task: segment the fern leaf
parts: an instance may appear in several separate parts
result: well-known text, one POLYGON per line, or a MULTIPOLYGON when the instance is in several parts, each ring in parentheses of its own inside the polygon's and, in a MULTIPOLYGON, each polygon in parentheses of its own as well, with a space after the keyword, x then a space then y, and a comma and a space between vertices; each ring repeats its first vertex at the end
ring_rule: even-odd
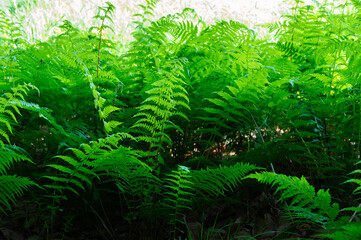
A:
POLYGON ((289 177, 284 175, 267 172, 262 172, 249 175, 245 178, 252 178, 256 179, 260 182, 269 184, 272 186, 278 185, 275 192, 281 194, 280 201, 290 200, 291 204, 285 208, 290 211, 291 217, 307 219, 322 225, 326 229, 328 224, 334 222, 340 211, 339 206, 336 202, 331 205, 331 196, 328 191, 320 190, 316 193, 314 187, 311 186, 304 177, 299 178, 295 177, 289 177))
POLYGON ((14 203, 17 197, 21 196, 25 190, 27 190, 32 186, 36 186, 36 184, 27 178, 17 176, 13 175, 2 175, 0 178, 0 211, 5 212, 5 208, 3 207, 4 205, 7 209, 11 209, 11 203, 14 203))
POLYGON ((326 237, 330 239, 337 240, 349 240, 360 239, 361 237, 361 231, 360 233, 361 224, 359 223, 354 223, 344 226, 342 226, 340 230, 338 230, 331 234, 323 234, 319 236, 321 236, 326 237))
POLYGON ((194 188, 198 190, 214 196, 224 195, 225 191, 233 190, 241 181, 247 174, 255 170, 260 169, 254 165, 248 164, 238 163, 232 166, 220 166, 219 168, 215 168, 195 171, 195 170, 191 171, 191 180, 194 184, 194 188))

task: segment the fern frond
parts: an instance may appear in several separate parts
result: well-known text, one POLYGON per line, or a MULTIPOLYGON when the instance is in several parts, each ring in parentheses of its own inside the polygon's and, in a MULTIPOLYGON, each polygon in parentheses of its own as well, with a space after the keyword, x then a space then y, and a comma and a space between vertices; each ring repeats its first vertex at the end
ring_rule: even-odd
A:
MULTIPOLYGON (((28 190, 31 186, 35 186, 36 184, 27 178, 21 177, 14 175, 1 175, 0 178, 0 203, 6 207, 7 209, 11 209, 11 203, 15 203, 17 197, 21 196, 23 194, 24 190, 28 190)), ((0 211, 5 212, 5 208, 0 205, 0 211)))
POLYGON ((351 224, 344 226, 340 227, 342 228, 338 230, 331 234, 325 234, 319 235, 325 237, 326 237, 330 239, 337 240, 349 240, 360 239, 361 237, 361 231, 360 233, 361 224, 359 223, 351 223, 351 224))
POLYGON ((188 205, 192 202, 191 197, 195 194, 192 192, 193 188, 190 174, 188 169, 184 167, 179 167, 177 171, 172 171, 164 181, 165 187, 166 189, 164 203, 171 211, 170 217, 172 218, 170 222, 172 225, 173 238, 175 238, 176 234, 180 229, 178 226, 180 224, 184 224, 183 218, 186 210, 192 210, 188 205))
POLYGON ((57 123, 55 119, 51 114, 51 110, 47 109, 48 108, 41 107, 37 104, 28 102, 21 100, 19 101, 14 102, 14 105, 20 107, 20 108, 35 112, 39 114, 39 117, 43 118, 47 121, 53 126, 61 133, 65 135, 68 135, 65 131, 62 126, 57 123))
POLYGON ((250 178, 257 179, 259 182, 269 184, 273 186, 277 185, 276 192, 280 194, 280 201, 290 200, 290 204, 284 208, 290 212, 290 216, 297 219, 304 219, 312 221, 319 224, 327 229, 327 225, 334 222, 340 211, 339 205, 331 202, 331 196, 328 191, 321 189, 316 193, 314 187, 310 185, 304 177, 299 178, 297 177, 289 177, 285 175, 266 172, 262 172, 249 175, 245 178, 250 178))
MULTIPOLYGON (((160 77, 151 84, 152 88, 145 92, 150 96, 144 100, 139 108, 140 112, 134 116, 140 118, 132 127, 146 134, 146 136, 139 136, 138 139, 150 143, 148 156, 150 156, 152 149, 155 149, 157 158, 162 147, 162 142, 170 144, 172 143, 171 138, 164 131, 172 128, 179 129, 181 128, 169 120, 177 116, 187 119, 187 116, 177 109, 182 108, 189 109, 189 100, 187 96, 187 92, 183 85, 186 83, 182 79, 183 63, 184 59, 176 59, 167 63, 156 73, 160 77)), ((155 159, 156 166, 158 161, 155 159)))
MULTIPOLYGON (((344 182, 345 183, 354 183, 358 185, 358 187, 352 192, 355 193, 359 193, 361 190, 361 179, 357 179, 353 178, 354 179, 350 179, 344 182)), ((359 174, 361 173, 361 169, 357 169, 355 170, 348 174, 359 174)), ((356 165, 359 164, 361 164, 361 161, 360 161, 356 163, 356 165)))
POLYGON ((119 142, 126 138, 132 138, 129 134, 119 133, 97 141, 94 141, 89 144, 83 144, 78 148, 73 148, 69 149, 75 157, 69 156, 58 156, 55 158, 63 161, 54 164, 50 164, 47 166, 54 169, 58 172, 56 176, 46 176, 44 177, 59 183, 45 185, 49 188, 54 188, 62 191, 69 190, 79 195, 78 189, 85 190, 85 185, 90 188, 92 187, 94 178, 100 179, 101 176, 109 176, 119 182, 124 182, 122 188, 126 188, 130 179, 131 173, 133 168, 138 168, 142 169, 146 172, 149 171, 149 167, 137 158, 137 154, 130 149, 119 145, 119 142))
POLYGON ((31 162, 31 160, 27 157, 14 151, 6 145, 5 144, 4 148, 0 148, 0 174, 6 174, 7 169, 11 167, 11 164, 16 162, 25 161, 31 162))
POLYGON ((194 170, 190 172, 191 180, 194 184, 194 188, 197 189, 197 192, 203 192, 210 195, 214 196, 223 195, 227 191, 231 191, 238 186, 244 177, 249 173, 256 170, 262 169, 254 165, 246 163, 238 163, 231 166, 220 166, 217 168, 211 168, 199 170, 194 170))

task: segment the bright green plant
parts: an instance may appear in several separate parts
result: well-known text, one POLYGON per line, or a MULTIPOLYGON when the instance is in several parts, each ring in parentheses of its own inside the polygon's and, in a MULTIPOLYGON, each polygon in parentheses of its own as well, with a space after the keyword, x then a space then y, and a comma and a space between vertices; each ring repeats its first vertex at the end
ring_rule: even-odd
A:
POLYGON ((331 196, 328 191, 321 189, 316 192, 313 186, 310 185, 305 178, 289 177, 285 175, 267 172, 262 172, 249 175, 245 178, 252 178, 256 179, 262 183, 273 185, 271 186, 277 185, 276 193, 281 193, 280 201, 290 200, 290 204, 285 207, 285 210, 289 212, 290 217, 304 219, 319 224, 326 229, 331 229, 340 211, 339 205, 336 203, 331 204, 331 196))
MULTIPOLYGON (((1 157, 0 168, 0 202, 2 211, 8 210, 22 191, 35 184, 26 178, 15 177, 31 159, 35 164, 30 165, 27 174, 47 189, 46 193, 37 187, 27 199, 43 210, 34 213, 32 219, 41 219, 43 227, 39 236, 45 236, 46 227, 52 228, 48 238, 54 238, 62 231, 60 225, 65 220, 66 231, 78 218, 94 216, 98 233, 104 238, 115 238, 117 226, 129 226, 129 237, 177 238, 184 236, 189 218, 202 216, 202 230, 209 228, 212 232, 217 230, 218 220, 212 221, 213 226, 205 226, 209 221, 203 217, 215 207, 198 204, 206 199, 209 204, 224 196, 250 209, 243 201, 244 195, 254 193, 257 189, 239 191, 238 186, 251 179, 277 187, 276 191, 286 206, 284 211, 289 223, 307 222, 321 235, 334 239, 358 237, 357 232, 359 208, 346 206, 357 203, 349 183, 339 187, 345 181, 361 185, 353 163, 360 161, 361 112, 360 103, 360 3, 350 0, 346 5, 320 4, 309 6, 297 0, 291 14, 284 16, 282 21, 268 26, 274 35, 272 39, 259 39, 256 33, 240 22, 219 20, 214 24, 205 24, 192 8, 157 19, 152 19, 158 1, 147 0, 133 23, 132 42, 120 51, 119 44, 107 37, 107 31, 112 31, 114 6, 109 2, 96 13, 97 25, 88 29, 79 29, 66 19, 59 27, 60 33, 43 42, 27 43, 19 25, 3 12, 0 13, 0 87, 3 105, 0 114, 1 157), (40 91, 29 92, 26 102, 22 95, 35 85, 40 91), (354 172, 353 178, 347 181, 347 172, 354 172), (14 117, 20 108, 24 109, 21 116, 14 117), (259 172, 248 174, 266 168, 273 172, 259 172), (40 217, 38 212, 46 213, 51 217, 40 217), (63 211, 68 218, 61 218, 59 211, 63 211)), ((246 215, 244 222, 255 220, 246 215)), ((263 233, 254 232, 253 238, 263 233)))
POLYGON ((162 145, 164 141, 167 145, 172 143, 170 137, 164 132, 167 130, 173 128, 181 132, 183 132, 181 128, 172 122, 170 118, 181 117, 187 119, 186 115, 179 110, 179 108, 185 108, 189 110, 187 93, 183 86, 184 83, 181 78, 183 69, 181 60, 177 60, 172 64, 166 65, 157 71, 160 72, 159 80, 152 83, 153 88, 145 92, 150 95, 150 96, 144 100, 142 104, 139 108, 139 112, 134 116, 140 118, 133 126, 135 128, 139 128, 144 135, 137 138, 150 144, 147 159, 148 162, 151 156, 155 159, 149 163, 157 168, 160 162, 164 166, 164 161, 160 155, 161 150, 164 149, 162 145))
POLYGON ((14 125, 18 122, 15 113, 20 114, 19 108, 21 107, 20 101, 24 101, 24 95, 30 90, 28 89, 34 86, 28 85, 21 85, 14 88, 12 92, 5 93, 0 98, 0 136, 1 134, 0 144, 0 211, 5 212, 6 209, 11 209, 11 204, 15 203, 17 197, 23 195, 23 192, 27 190, 31 187, 38 185, 29 179, 29 178, 6 174, 8 170, 15 162, 32 162, 25 154, 23 150, 19 147, 10 145, 10 138, 13 133, 14 125))
MULTIPOLYGON (((259 173, 251 174, 245 178, 253 178, 258 180, 259 182, 269 184, 272 186, 277 186, 275 194, 280 194, 280 199, 278 200, 287 204, 284 207, 286 213, 293 221, 300 220, 317 224, 328 232, 320 235, 332 239, 357 239, 359 235, 359 231, 356 230, 360 227, 360 223, 351 223, 356 213, 361 212, 359 207, 353 207, 341 209, 340 208, 338 203, 333 203, 328 189, 327 191, 321 189, 316 192, 314 187, 310 185, 304 177, 299 178, 286 176, 285 175, 266 172, 259 173), (354 211, 354 214, 348 222, 345 218, 339 216, 342 211, 354 211)), ((347 181, 348 182, 358 182, 355 178, 347 181)))
POLYGON ((44 187, 54 188, 59 190, 63 194, 64 190, 69 190, 78 195, 78 189, 85 190, 85 185, 91 187, 93 178, 99 178, 99 175, 104 174, 117 176, 126 179, 127 174, 126 167, 130 169, 137 165, 145 166, 142 162, 138 161, 131 150, 121 146, 119 146, 119 142, 126 138, 132 138, 128 135, 119 133, 97 141, 92 142, 89 144, 82 144, 81 149, 75 148, 69 149, 75 157, 69 156, 57 156, 57 158, 67 164, 51 164, 47 166, 57 170, 59 172, 54 176, 47 176, 45 177, 62 184, 47 185, 44 187))
POLYGON ((339 240, 343 239, 348 240, 357 239, 361 237, 360 230, 359 232, 360 227, 360 223, 355 223, 347 225, 341 227, 341 229, 337 231, 332 234, 326 234, 322 236, 324 236, 330 238, 328 239, 339 240))
POLYGON ((170 222, 172 225, 172 238, 176 240, 177 232, 182 230, 177 226, 180 224, 185 224, 183 220, 185 216, 184 214, 184 210, 192 210, 189 206, 192 201, 191 199, 194 195, 192 192, 193 188, 192 187, 192 183, 190 180, 191 177, 187 168, 180 166, 178 170, 171 173, 165 181, 168 185, 166 187, 167 189, 165 195, 166 206, 170 208, 171 212, 170 216, 171 218, 170 222))

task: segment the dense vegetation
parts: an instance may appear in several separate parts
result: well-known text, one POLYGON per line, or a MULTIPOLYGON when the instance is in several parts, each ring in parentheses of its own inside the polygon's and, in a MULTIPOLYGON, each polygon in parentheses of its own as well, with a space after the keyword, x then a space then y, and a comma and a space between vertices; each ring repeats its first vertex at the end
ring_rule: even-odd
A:
POLYGON ((109 40, 106 33, 111 30, 113 7, 111 3, 98 9, 98 24, 87 30, 75 28, 69 20, 60 25, 61 32, 44 42, 28 43, 20 23, 4 11, 0 12, 0 127, 0 232, 8 239, 93 239, 361 239, 360 202, 357 195, 361 190, 359 163, 361 151, 361 44, 361 2, 353 0, 343 5, 321 4, 312 7, 296 0, 291 15, 285 15, 281 22, 268 25, 272 37, 259 38, 256 33, 241 23, 233 21, 219 21, 209 26, 191 9, 151 21, 156 1, 147 0, 133 25, 132 39, 124 51, 122 43, 109 40))

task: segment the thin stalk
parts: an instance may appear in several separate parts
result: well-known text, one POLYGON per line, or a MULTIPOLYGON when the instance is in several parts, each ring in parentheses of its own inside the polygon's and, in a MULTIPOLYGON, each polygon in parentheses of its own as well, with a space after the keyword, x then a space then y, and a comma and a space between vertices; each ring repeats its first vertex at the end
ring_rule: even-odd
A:
MULTIPOLYGON (((264 139, 260 128, 254 118, 252 114, 250 112, 250 115, 256 126, 258 132, 260 136, 263 143, 264 144, 265 144, 265 140, 264 139)), ((270 161, 270 165, 273 173, 276 173, 274 169, 274 167, 272 161, 270 161)))
POLYGON ((102 22, 100 26, 99 35, 99 40, 97 56, 97 78, 99 77, 99 73, 100 59, 100 53, 102 38, 102 33, 104 26, 104 22, 108 13, 110 12, 110 11, 109 7, 105 12, 104 17, 102 20, 102 22))

